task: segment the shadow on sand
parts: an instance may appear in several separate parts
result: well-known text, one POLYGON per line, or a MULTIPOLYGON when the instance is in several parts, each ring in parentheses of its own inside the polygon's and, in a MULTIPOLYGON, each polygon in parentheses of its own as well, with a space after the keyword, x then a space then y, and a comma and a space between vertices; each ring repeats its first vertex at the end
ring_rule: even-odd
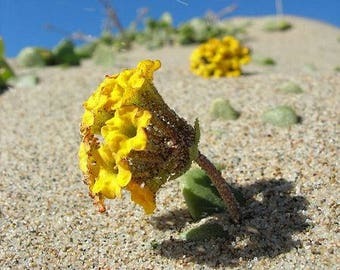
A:
POLYGON ((9 86, 7 85, 3 85, 5 86, 0 86, 0 95, 4 94, 8 89, 9 91, 9 86))
MULTIPOLYGON (((272 179, 270 180, 262 180, 248 186, 237 188, 244 196, 246 200, 245 205, 241 207, 242 215, 242 220, 241 224, 235 225, 229 222, 227 215, 219 215, 219 223, 223 223, 228 233, 228 237, 224 239, 214 239, 196 242, 192 241, 186 241, 179 239, 172 239, 163 241, 155 250, 162 256, 174 259, 183 259, 212 267, 223 266, 236 266, 242 261, 248 261, 256 258, 265 257, 274 257, 280 254, 285 253, 295 248, 301 247, 300 240, 293 240, 293 234, 304 231, 309 226, 306 222, 307 217, 303 215, 302 210, 306 209, 308 202, 303 196, 294 196, 293 185, 289 182, 283 179, 272 179)), ((152 220, 153 225, 160 230, 177 230, 177 232, 184 228, 185 224, 192 221, 189 212, 183 209, 171 213, 167 215, 156 217, 152 220)))

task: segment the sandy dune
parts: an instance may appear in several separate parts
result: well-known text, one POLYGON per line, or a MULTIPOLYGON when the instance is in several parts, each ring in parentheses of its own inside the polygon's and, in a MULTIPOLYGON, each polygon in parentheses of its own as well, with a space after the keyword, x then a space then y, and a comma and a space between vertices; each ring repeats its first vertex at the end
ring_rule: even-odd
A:
MULTIPOLYGON (((188 69, 188 58, 193 47, 169 47, 154 51, 137 48, 118 57, 116 66, 111 69, 96 66, 89 60, 78 67, 67 68, 55 67, 32 70, 21 69, 11 60, 17 73, 35 72, 42 81, 36 87, 23 89, 11 88, 0 96, 1 129, 0 160, 0 263, 2 269, 205 269, 249 268, 254 269, 336 269, 339 262, 339 180, 338 176, 339 142, 340 74, 333 70, 340 62, 340 29, 319 22, 287 16, 294 26, 291 30, 281 33, 267 33, 261 29, 266 18, 249 19, 253 24, 249 26, 247 43, 255 54, 271 57, 278 62, 275 67, 264 67, 252 63, 244 69, 248 75, 233 79, 218 79, 206 80, 192 75, 188 69), (247 202, 242 208, 243 220, 239 225, 232 225, 225 213, 211 217, 224 226, 230 236, 225 239, 191 242, 182 241, 179 234, 193 225, 185 204, 177 180, 167 183, 157 196, 157 211, 151 216, 145 216, 142 210, 130 201, 130 196, 126 193, 123 199, 108 202, 109 208, 106 214, 99 214, 87 194, 77 162, 79 139, 78 125, 83 111, 81 105, 106 74, 116 73, 122 68, 135 66, 138 61, 145 58, 161 59, 163 67, 155 75, 155 85, 171 107, 191 123, 198 116, 202 131, 200 150, 215 162, 224 164, 223 175, 245 195, 247 202), (290 128, 278 128, 261 122, 261 113, 268 108, 280 104, 293 106, 303 122, 290 128), (212 120, 208 113, 209 104, 217 97, 228 98, 233 106, 242 113, 237 121, 212 120), (276 87, 285 80, 293 80, 305 90, 302 94, 282 94, 276 87)), ((244 21, 248 18, 237 18, 235 22, 244 21)))

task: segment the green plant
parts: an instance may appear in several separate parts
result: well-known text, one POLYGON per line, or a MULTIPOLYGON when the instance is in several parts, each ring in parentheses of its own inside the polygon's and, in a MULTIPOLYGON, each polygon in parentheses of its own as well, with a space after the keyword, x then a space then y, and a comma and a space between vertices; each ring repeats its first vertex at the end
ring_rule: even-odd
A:
POLYGON ((276 65, 276 61, 272 58, 263 56, 255 55, 254 54, 253 60, 256 64, 266 66, 272 66, 276 65))
POLYGON ((194 161, 205 171, 220 194, 230 214, 230 218, 235 222, 239 222, 240 216, 237 202, 229 186, 216 168, 198 149, 198 145, 200 134, 198 121, 196 119, 194 126, 189 125, 184 119, 179 117, 163 100, 153 83, 153 73, 162 66, 159 60, 143 60, 133 69, 125 69, 121 73, 107 76, 97 89, 84 104, 85 111, 82 118, 80 129, 82 139, 79 149, 79 166, 85 177, 90 193, 98 205, 101 212, 105 211, 104 200, 121 196, 122 188, 130 191, 132 200, 143 207, 146 213, 151 214, 156 206, 156 193, 166 181, 177 178, 186 172, 194 161))
MULTIPOLYGON (((198 220, 214 213, 217 213, 225 210, 226 206, 224 201, 221 197, 220 194, 205 171, 199 168, 192 168, 184 174, 181 178, 181 184, 180 184, 183 195, 189 211, 193 219, 198 220)), ((245 202, 243 195, 237 190, 231 187, 232 192, 239 204, 243 205, 245 202)), ((215 165, 216 169, 221 166, 215 165)))
POLYGON ((199 241, 208 239, 219 238, 225 238, 228 236, 228 232, 224 230, 222 225, 215 223, 208 223, 200 225, 199 225, 192 228, 186 231, 181 234, 181 238, 187 241, 199 241))
POLYGON ((202 169, 196 168, 192 168, 181 177, 181 188, 186 204, 191 215, 193 219, 197 220, 210 215, 214 213, 224 211, 225 209, 225 205, 216 188, 212 184, 210 179, 202 169))
POLYGON ((136 40, 140 43, 145 45, 149 49, 154 49, 162 47, 166 45, 172 45, 174 42, 175 28, 173 27, 173 23, 171 14, 166 12, 157 20, 149 18, 145 21, 144 30, 137 35, 136 36, 136 40))
POLYGON ((226 120, 236 120, 240 115, 240 113, 235 110, 230 104, 229 100, 221 99, 223 98, 218 98, 213 101, 210 108, 210 114, 214 119, 219 118, 226 120))
POLYGON ((265 123, 269 123, 276 126, 283 127, 288 127, 292 125, 296 124, 299 122, 299 118, 295 112, 291 107, 284 105, 280 105, 282 106, 278 106, 271 109, 269 109, 262 114, 262 119, 265 123))
POLYGON ((26 47, 20 51, 17 57, 18 62, 21 66, 28 67, 40 67, 45 65, 45 62, 43 57, 40 53, 37 47, 26 47))
POLYGON ((282 0, 275 0, 276 16, 277 17, 273 20, 267 21, 264 26, 264 30, 271 32, 278 31, 285 31, 291 28, 292 26, 292 24, 283 19, 283 5, 282 0))
POLYGON ((278 86, 278 90, 285 93, 293 93, 298 94, 303 92, 302 88, 297 84, 291 81, 288 81, 283 83, 278 86))
POLYGON ((75 65, 79 65, 80 61, 80 59, 78 55, 77 55, 75 51, 75 47, 72 41, 68 40, 61 40, 52 51, 54 56, 55 62, 56 64, 60 64, 68 66, 75 65))
POLYGON ((0 90, 6 87, 7 85, 8 80, 15 77, 15 76, 14 72, 5 59, 5 48, 4 43, 2 38, 0 36, 0 90))
POLYGON ((274 19, 276 20, 271 20, 266 22, 264 26, 264 30, 271 32, 280 31, 285 31, 291 28, 292 28, 292 24, 286 21, 281 19, 282 20, 274 19))

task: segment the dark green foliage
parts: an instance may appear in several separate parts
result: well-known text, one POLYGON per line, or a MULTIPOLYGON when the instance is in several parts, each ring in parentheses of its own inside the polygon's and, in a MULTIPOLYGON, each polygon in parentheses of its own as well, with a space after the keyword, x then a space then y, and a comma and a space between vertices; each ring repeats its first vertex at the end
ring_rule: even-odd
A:
POLYGON ((74 45, 71 41, 67 40, 62 40, 52 51, 44 48, 36 47, 27 47, 21 50, 17 58, 20 65, 27 67, 37 67, 53 65, 67 65, 65 66, 74 65, 79 65, 80 61, 81 55, 76 53, 74 45))
POLYGON ((0 90, 6 88, 8 80, 15 77, 15 75, 12 69, 9 65, 5 59, 5 48, 4 43, 1 37, 0 38, 0 90))
POLYGON ((194 28, 188 24, 184 24, 180 26, 177 31, 177 40, 180 44, 184 45, 191 44, 196 42, 196 37, 194 28))
POLYGON ((54 65, 55 63, 55 57, 51 51, 47 49, 38 47, 39 48, 35 48, 36 51, 40 56, 43 60, 44 61, 44 65, 54 65))
POLYGON ((0 57, 0 79, 5 82, 9 79, 14 76, 14 73, 12 69, 8 64, 4 58, 0 57))
MULTIPOLYGON (((183 195, 189 211, 193 219, 197 220, 210 215, 214 213, 221 212, 225 210, 225 205, 216 188, 212 183, 210 179, 202 169, 198 168, 192 168, 184 174, 181 178, 181 187, 183 195)), ((232 187, 231 189, 236 199, 240 205, 245 205, 245 199, 242 194, 242 193, 232 187)))
POLYGON ((211 239, 216 238, 226 238, 228 235, 227 231, 225 231, 221 225, 216 223, 206 223, 193 228, 186 231, 181 234, 181 236, 184 240, 193 241, 198 241, 211 239))
POLYGON ((220 212, 225 209, 225 205, 223 201, 220 197, 218 192, 211 182, 209 178, 203 170, 197 168, 193 168, 183 175, 181 182, 182 192, 190 213, 192 217, 196 220, 212 214, 213 213, 220 212))
POLYGON ((0 57, 0 89, 6 88, 7 82, 9 79, 14 77, 15 75, 12 69, 8 64, 4 58, 2 57, 0 57))
POLYGON ((52 51, 54 56, 55 62, 56 64, 60 64, 68 66, 77 65, 79 65, 80 61, 79 56, 76 54, 74 44, 69 40, 62 40, 52 51))

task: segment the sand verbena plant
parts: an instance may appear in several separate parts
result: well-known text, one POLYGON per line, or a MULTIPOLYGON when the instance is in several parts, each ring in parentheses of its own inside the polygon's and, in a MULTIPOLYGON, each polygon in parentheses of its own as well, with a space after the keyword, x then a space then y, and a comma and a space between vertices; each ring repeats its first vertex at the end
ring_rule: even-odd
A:
POLYGON ((248 63, 251 60, 249 48, 243 46, 239 40, 231 36, 227 36, 222 39, 211 39, 197 47, 192 53, 190 57, 190 68, 193 73, 204 78, 217 77, 236 77, 242 74, 241 66, 248 63))
POLYGON ((107 76, 97 89, 84 104, 85 111, 83 115, 80 129, 82 138, 79 151, 79 163, 92 197, 99 206, 100 211, 105 211, 104 200, 121 197, 121 190, 126 189, 130 191, 132 200, 143 207, 146 213, 151 214, 156 207, 155 198, 157 192, 166 181, 177 178, 189 169, 193 161, 197 162, 208 174, 227 205, 231 217, 236 223, 239 219, 238 205, 228 185, 214 165, 198 150, 199 134, 198 120, 193 127, 168 107, 153 84, 153 74, 161 65, 160 61, 144 60, 139 63, 136 68, 125 70, 115 75, 107 76))

